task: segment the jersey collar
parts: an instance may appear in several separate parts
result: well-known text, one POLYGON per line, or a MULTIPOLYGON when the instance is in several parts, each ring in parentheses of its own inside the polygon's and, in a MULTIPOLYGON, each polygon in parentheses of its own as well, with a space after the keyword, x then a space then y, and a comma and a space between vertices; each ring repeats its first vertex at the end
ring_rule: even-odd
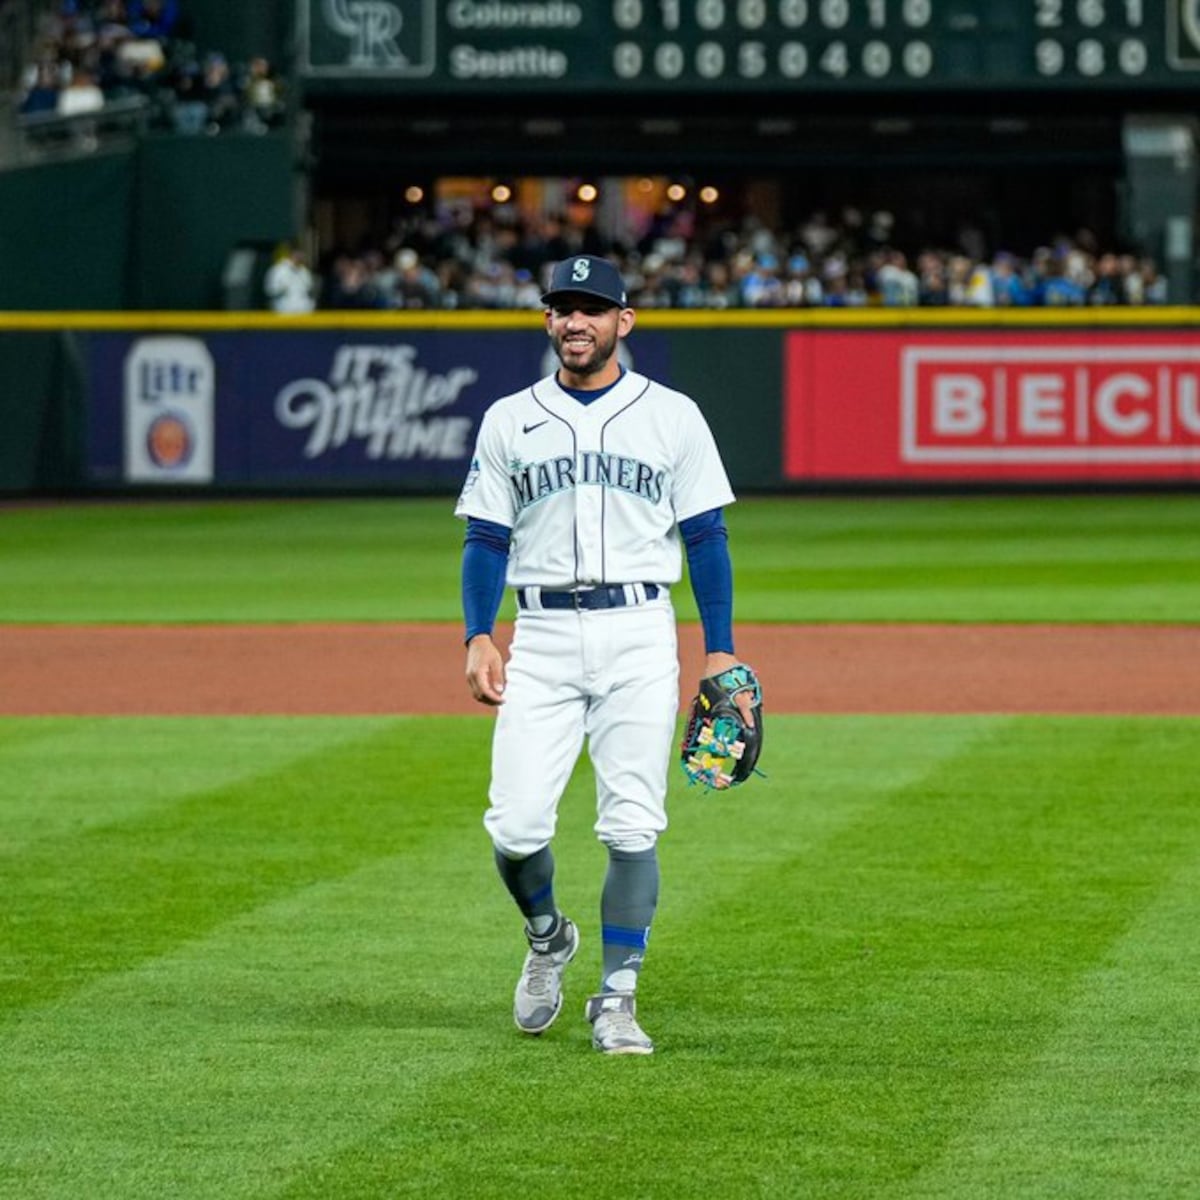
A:
POLYGON ((570 420, 581 412, 611 411, 631 401, 644 390, 647 380, 636 372, 624 369, 622 377, 592 402, 583 404, 569 391, 563 388, 558 382, 556 373, 549 375, 534 386, 535 397, 557 414, 570 420))

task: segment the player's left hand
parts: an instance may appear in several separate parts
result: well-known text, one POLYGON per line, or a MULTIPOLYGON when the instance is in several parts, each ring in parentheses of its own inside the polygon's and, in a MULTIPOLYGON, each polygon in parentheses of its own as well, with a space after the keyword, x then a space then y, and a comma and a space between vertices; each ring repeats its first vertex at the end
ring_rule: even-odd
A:
MULTIPOLYGON (((714 652, 706 655, 704 677, 714 677, 734 666, 738 665, 740 661, 736 656, 725 652, 714 652)), ((755 726, 753 694, 749 691, 743 691, 734 696, 734 702, 738 708, 747 727, 753 729, 755 726)))
POLYGON ((729 655, 710 655, 706 662, 706 675, 701 679, 698 692, 689 707, 680 749, 680 762, 690 781, 718 791, 738 785, 755 773, 763 741, 761 686, 753 669, 729 655))

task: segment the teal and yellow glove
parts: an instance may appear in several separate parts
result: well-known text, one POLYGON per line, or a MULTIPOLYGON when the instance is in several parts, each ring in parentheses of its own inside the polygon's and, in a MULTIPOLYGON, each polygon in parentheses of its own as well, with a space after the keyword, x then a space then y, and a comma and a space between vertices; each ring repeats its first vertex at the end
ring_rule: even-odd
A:
POLYGON ((681 764, 691 783, 699 783, 710 789, 721 790, 738 785, 755 773, 763 742, 762 690, 755 672, 747 664, 738 664, 718 674, 701 679, 698 693, 691 702, 680 748, 681 764), (754 723, 751 728, 738 701, 739 697, 746 697, 754 723))

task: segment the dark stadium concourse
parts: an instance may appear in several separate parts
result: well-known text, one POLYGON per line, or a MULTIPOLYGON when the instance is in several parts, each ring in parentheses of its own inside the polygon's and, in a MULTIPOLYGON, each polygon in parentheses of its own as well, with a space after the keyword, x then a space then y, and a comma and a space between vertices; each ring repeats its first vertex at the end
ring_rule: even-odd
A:
MULTIPOLYGON (((711 266, 745 280, 760 267, 776 281, 764 291, 729 298, 721 278, 708 281, 723 306, 880 302, 879 272, 929 269, 930 286, 914 302, 906 279, 896 304, 1039 302, 1049 291, 1057 304, 1191 304, 1199 295, 1195 231, 1200 181, 1200 0, 721 0, 264 0, 253 5, 178 0, 180 25, 164 39, 102 54, 92 23, 108 0, 8 0, 0 9, 17 54, 0 55, 21 106, 0 142, 0 160, 112 177, 85 193, 107 199, 125 241, 172 245, 172 254, 141 252, 114 240, 113 259, 143 264, 136 271, 91 272, 85 294, 73 274, 11 264, 8 306, 49 303, 59 277, 70 279, 74 302, 131 307, 245 306, 286 242, 320 278, 301 300, 366 306, 370 289, 325 287, 339 258, 348 276, 382 276, 376 302, 391 305, 401 249, 431 273, 459 271, 435 290, 437 306, 505 303, 473 288, 497 271, 536 273, 585 242, 639 270, 658 242, 668 267, 655 303, 702 307, 689 277, 711 266), (178 173, 222 189, 225 206, 200 205, 188 228, 169 196, 197 194, 178 173), (965 259, 1003 276, 1004 288, 967 294, 965 259), (859 265, 865 285, 821 290, 859 265), (39 12, 54 36, 34 37, 39 12), (120 188, 137 190, 137 205, 118 199, 120 188), (532 242, 514 254, 512 234, 532 242)), ((12 171, 0 182, 15 199, 46 186, 12 171)), ((64 240, 47 238, 70 263, 64 240)))
POLYGON ((526 222, 553 216, 616 241, 673 214, 707 225, 763 224, 784 234, 820 213, 884 214, 890 246, 911 256, 930 246, 975 257, 1081 244, 1089 256, 1110 252, 1152 261, 1163 269, 1172 303, 1196 297, 1193 238, 1200 139, 1200 17, 1194 0, 987 0, 614 0, 597 5, 568 0, 270 0, 250 7, 198 0, 197 16, 232 45, 271 42, 287 69, 299 152, 302 232, 318 255, 385 247, 391 233, 425 211, 444 218, 468 203, 485 222, 513 207, 526 222))
POLYGON ((961 115, 947 115, 948 101, 896 109, 894 105, 820 101, 787 105, 733 97, 716 112, 711 95, 701 104, 646 107, 604 100, 566 105, 510 102, 499 112, 439 100, 400 106, 390 98, 369 105, 324 96, 311 111, 310 165, 314 226, 341 244, 386 228, 413 206, 431 201, 441 180, 476 179, 482 193, 496 181, 558 178, 572 188, 580 182, 648 177, 682 180, 694 197, 706 184, 720 193, 712 213, 734 223, 749 216, 783 228, 798 225, 815 211, 885 211, 895 218, 896 240, 913 253, 925 244, 955 244, 965 226, 980 232, 991 250, 1031 248, 1086 228, 1106 247, 1129 241, 1120 113, 1070 110, 1049 114, 1022 105, 991 113, 976 103, 961 115))

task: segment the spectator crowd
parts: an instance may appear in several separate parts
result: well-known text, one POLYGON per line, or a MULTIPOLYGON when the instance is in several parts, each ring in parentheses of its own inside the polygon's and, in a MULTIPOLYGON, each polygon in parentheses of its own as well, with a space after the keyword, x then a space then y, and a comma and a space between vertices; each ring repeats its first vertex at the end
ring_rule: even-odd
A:
POLYGON ((285 110, 282 86, 269 60, 259 56, 244 64, 231 64, 220 50, 200 49, 192 22, 176 0, 63 0, 43 18, 18 110, 24 117, 39 114, 66 117, 99 114, 116 102, 139 99, 147 105, 151 126, 187 133, 217 134, 232 129, 261 134, 284 123, 285 110))
POLYGON ((483 309, 538 308, 550 264, 577 252, 609 254, 620 264, 636 308, 704 309, 906 307, 1034 307, 1150 305, 1167 303, 1166 281, 1151 258, 1101 247, 1090 230, 1059 236, 1022 254, 1005 249, 989 252, 978 230, 964 229, 958 245, 911 248, 889 212, 879 211, 865 217, 851 207, 834 219, 816 211, 788 230, 775 230, 753 218, 700 225, 692 212, 681 211, 657 217, 641 235, 626 241, 602 237, 592 226, 554 217, 530 221, 503 209, 487 208, 435 216, 425 213, 400 220, 381 244, 326 254, 311 275, 312 306, 327 309, 483 309))
MULTIPOLYGON (((794 224, 770 225, 751 216, 725 221, 683 204, 664 211, 627 236, 605 237, 586 216, 529 218, 508 204, 461 205, 409 213, 372 244, 336 249, 311 266, 293 247, 280 255, 264 288, 264 301, 283 312, 323 309, 481 309, 538 308, 550 264, 577 252, 609 254, 620 264, 637 308, 709 309, 956 306, 996 307, 1151 305, 1167 302, 1167 283, 1151 259, 1101 244, 1090 231, 1080 230, 1029 248, 989 248, 979 230, 962 230, 952 244, 923 244, 885 211, 812 212, 794 224)), ((136 98, 153 126, 187 134, 264 133, 285 123, 284 89, 267 57, 233 65, 221 51, 201 47, 193 23, 178 0, 62 0, 44 19, 18 111, 77 119, 136 98)))

